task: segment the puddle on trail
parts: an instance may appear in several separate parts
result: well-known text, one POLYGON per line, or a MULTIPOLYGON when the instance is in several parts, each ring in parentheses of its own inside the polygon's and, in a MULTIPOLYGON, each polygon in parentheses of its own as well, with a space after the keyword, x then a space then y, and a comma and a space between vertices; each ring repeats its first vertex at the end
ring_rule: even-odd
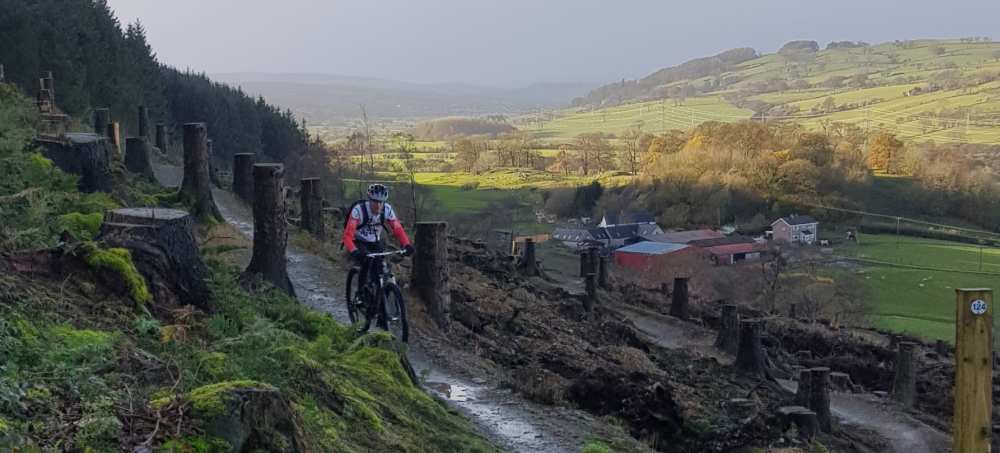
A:
MULTIPOLYGON (((568 453, 577 450, 575 442, 562 440, 550 430, 544 434, 538 427, 544 422, 541 417, 527 414, 510 395, 479 385, 470 383, 458 377, 435 368, 430 360, 419 350, 411 346, 407 355, 418 374, 424 376, 427 389, 444 399, 463 413, 501 445, 512 451, 534 453, 568 453)), ((335 279, 343 277, 329 261, 289 245, 287 253, 289 278, 293 281, 299 301, 312 308, 330 313, 340 322, 348 323, 346 307, 340 302, 339 283, 335 279)), ((213 195, 225 220, 250 239, 253 235, 252 212, 230 192, 213 189, 213 195)))

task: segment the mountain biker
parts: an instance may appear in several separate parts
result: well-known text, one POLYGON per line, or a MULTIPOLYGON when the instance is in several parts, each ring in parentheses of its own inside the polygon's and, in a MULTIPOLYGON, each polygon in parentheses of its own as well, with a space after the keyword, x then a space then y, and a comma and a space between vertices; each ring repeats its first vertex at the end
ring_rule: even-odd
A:
POLYGON ((386 202, 389 192, 386 186, 377 183, 369 185, 368 192, 368 200, 359 200, 352 205, 344 230, 343 244, 360 269, 359 282, 362 286, 367 282, 368 272, 366 257, 367 253, 378 253, 384 251, 381 239, 383 228, 388 228, 403 248, 405 257, 413 254, 414 249, 402 225, 391 206, 386 202))

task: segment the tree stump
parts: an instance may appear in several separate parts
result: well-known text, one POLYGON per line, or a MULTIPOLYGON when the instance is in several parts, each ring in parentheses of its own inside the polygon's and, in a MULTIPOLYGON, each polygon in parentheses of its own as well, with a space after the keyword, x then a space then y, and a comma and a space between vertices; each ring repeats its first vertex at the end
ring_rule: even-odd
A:
POLYGON ((446 330, 450 327, 450 280, 448 261, 448 239, 447 234, 448 226, 446 222, 418 222, 415 226, 415 252, 412 265, 412 285, 427 306, 432 317, 441 329, 446 330))
POLYGON ((149 143, 144 137, 126 138, 125 166, 127 170, 151 180, 155 180, 150 157, 149 143))
POLYGON ((593 311, 593 309, 597 302, 597 293, 596 274, 590 272, 585 278, 585 288, 586 292, 585 299, 585 308, 588 313, 593 311))
POLYGON ((688 278, 684 277, 678 277, 674 279, 674 284, 670 311, 670 315, 682 319, 687 319, 688 315, 688 278))
POLYGON ((108 124, 108 129, 105 135, 108 137, 113 148, 114 154, 117 156, 121 156, 123 153, 120 129, 120 122, 112 122, 108 124))
POLYGON ((143 106, 138 106, 138 132, 137 136, 141 138, 150 138, 149 131, 149 120, 148 111, 147 107, 143 106))
POLYGON ((903 341, 899 343, 898 348, 892 392, 893 399, 901 403, 904 407, 909 408, 913 406, 916 393, 916 382, 914 356, 914 351, 916 343, 903 341))
POLYGON ((167 130, 166 125, 162 123, 158 123, 156 126, 155 145, 162 153, 166 153, 168 149, 167 136, 167 130))
POLYGON ((254 189, 253 184, 253 167, 255 163, 255 154, 251 153, 240 153, 234 155, 233 176, 233 192, 241 199, 248 203, 252 201, 254 189))
POLYGON ((524 274, 530 276, 537 276, 540 274, 537 261, 535 243, 532 238, 526 238, 521 262, 521 269, 524 274))
POLYGON ((600 255, 598 247, 590 247, 587 252, 588 252, 588 256, 587 265, 588 265, 587 274, 597 274, 599 271, 599 259, 600 255))
POLYGON ((42 147, 42 154, 65 172, 74 174, 79 176, 77 184, 80 191, 84 192, 111 191, 113 185, 111 170, 112 151, 109 146, 109 142, 98 134, 84 133, 69 133, 59 140, 39 140, 35 142, 42 147))
POLYGON ((598 284, 600 288, 609 289, 608 257, 606 257, 602 256, 599 258, 598 275, 598 284))
POLYGON ((740 319, 736 305, 731 304, 727 304, 722 307, 720 319, 720 326, 717 338, 714 345, 718 349, 727 353, 736 355, 739 349, 740 335, 740 319))
POLYGON ((221 189, 223 188, 221 174, 215 163, 214 144, 212 139, 207 140, 208 155, 209 175, 211 183, 215 186, 221 189))
POLYGON ((304 422, 288 400, 279 389, 266 384, 249 381, 233 381, 197 388, 191 394, 197 393, 199 397, 220 402, 219 407, 213 407, 209 410, 200 410, 196 404, 192 410, 196 418, 205 420, 204 428, 206 435, 225 440, 232 452, 253 451, 265 451, 277 453, 296 453, 314 451, 302 428, 304 422))
POLYGON ((940 340, 936 340, 935 347, 935 351, 941 358, 945 358, 950 352, 950 348, 947 343, 943 340, 938 339, 940 340))
POLYGON ((850 392, 854 392, 854 384, 849 374, 842 372, 830 372, 830 385, 835 391, 850 392))
POLYGON ((173 306, 194 305, 206 311, 210 311, 209 300, 210 293, 207 283, 208 271, 202 260, 194 233, 192 217, 186 211, 158 208, 124 208, 107 211, 98 239, 109 246, 129 249, 137 269, 145 278, 151 295, 158 306, 173 306))
POLYGON ((290 295, 295 295, 294 288, 288 276, 286 256, 287 238, 287 223, 284 199, 284 184, 283 180, 284 170, 282 164, 256 164, 254 168, 255 191, 253 206, 254 229, 253 240, 253 251, 251 261, 241 278, 244 283, 253 283, 258 277, 290 295))
POLYGON ((585 250, 580 253, 580 277, 585 278, 588 273, 591 266, 589 264, 589 259, 590 255, 588 250, 585 250))
POLYGON ((778 409, 780 415, 782 420, 782 431, 786 430, 792 425, 796 426, 800 440, 810 442, 819 432, 820 428, 817 414, 805 407, 797 405, 798 406, 785 406, 778 409))
MULTIPOLYGON (((184 174, 179 194, 179 199, 190 207, 192 215, 200 222, 211 221, 221 222, 223 219, 215 203, 211 190, 211 184, 209 172, 209 159, 207 141, 207 130, 204 123, 186 123, 184 127, 184 174)), ((262 170, 261 177, 274 179, 268 172, 276 172, 280 180, 282 169, 262 170)), ((284 263, 284 242, 281 243, 282 263, 284 263)), ((255 214, 257 209, 256 204, 259 194, 255 192, 255 214)), ((259 178, 255 168, 254 178, 259 178)), ((282 217, 284 210, 280 204, 282 217)))
POLYGON ((812 379, 811 368, 800 370, 797 384, 797 388, 794 401, 796 405, 807 407, 810 405, 811 383, 812 379))
POLYGON ((108 125, 110 121, 110 110, 107 108, 97 108, 94 112, 94 132, 99 135, 106 135, 108 130, 108 125))
POLYGON ((323 237, 325 234, 325 227, 322 209, 322 205, 321 182, 319 178, 303 178, 300 183, 301 223, 301 228, 311 233, 317 237, 323 237))
POLYGON ((810 395, 809 408, 816 413, 820 428, 824 432, 832 432, 832 419, 830 411, 829 382, 830 369, 825 367, 817 367, 810 370, 811 379, 810 384, 810 395))
POLYGON ((761 342, 761 336, 762 324, 760 319, 747 319, 740 322, 740 340, 737 355, 734 364, 736 368, 749 374, 766 377, 768 373, 766 369, 764 352, 761 342))

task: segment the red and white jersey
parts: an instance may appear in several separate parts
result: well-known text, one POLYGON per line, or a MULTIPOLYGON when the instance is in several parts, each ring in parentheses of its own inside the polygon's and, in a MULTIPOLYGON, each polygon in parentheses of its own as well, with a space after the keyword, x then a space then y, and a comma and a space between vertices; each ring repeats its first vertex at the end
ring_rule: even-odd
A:
POLYGON ((372 212, 368 202, 358 204, 353 208, 350 214, 352 220, 356 220, 358 224, 355 234, 355 239, 367 242, 376 242, 381 239, 383 227, 383 223, 389 225, 393 221, 398 219, 391 205, 385 202, 382 212, 372 212), (361 224, 365 217, 361 210, 364 209, 368 212, 368 224, 361 224), (384 212, 385 219, 381 219, 384 212))

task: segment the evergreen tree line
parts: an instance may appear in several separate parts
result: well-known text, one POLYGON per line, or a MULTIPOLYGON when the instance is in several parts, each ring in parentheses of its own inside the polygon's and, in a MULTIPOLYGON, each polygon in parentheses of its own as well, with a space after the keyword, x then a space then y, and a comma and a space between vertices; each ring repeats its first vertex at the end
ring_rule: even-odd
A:
POLYGON ((0 64, 5 65, 6 79, 31 94, 37 93, 40 76, 52 70, 57 104, 64 112, 89 124, 95 108, 106 107, 111 109, 113 120, 121 122, 125 135, 134 136, 138 131, 137 106, 146 105, 153 123, 167 123, 173 143, 179 143, 182 136, 181 127, 185 122, 206 122, 213 143, 217 165, 229 167, 234 153, 247 152, 259 153, 258 160, 297 164, 310 146, 307 134, 289 111, 283 111, 259 98, 255 99, 236 88, 213 82, 203 74, 177 70, 159 63, 147 41, 145 31, 139 22, 123 27, 105 0, 0 0, 0 64))

